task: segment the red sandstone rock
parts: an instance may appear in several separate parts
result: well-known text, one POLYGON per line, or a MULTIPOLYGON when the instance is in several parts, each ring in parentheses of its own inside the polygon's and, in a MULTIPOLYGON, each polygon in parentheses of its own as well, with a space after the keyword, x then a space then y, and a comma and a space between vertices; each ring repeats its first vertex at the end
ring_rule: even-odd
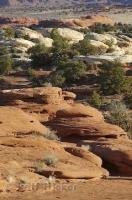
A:
POLYGON ((36 25, 39 24, 39 20, 34 18, 28 17, 14 17, 10 18, 6 17, 0 17, 0 27, 3 28, 9 27, 12 26, 10 27, 17 26, 27 26, 27 27, 32 25, 36 25))

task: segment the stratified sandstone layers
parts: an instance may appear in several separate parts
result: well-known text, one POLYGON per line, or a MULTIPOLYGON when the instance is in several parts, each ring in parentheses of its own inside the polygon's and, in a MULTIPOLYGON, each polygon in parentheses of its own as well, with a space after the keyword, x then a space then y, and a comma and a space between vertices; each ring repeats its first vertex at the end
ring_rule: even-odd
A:
POLYGON ((82 105, 83 104, 75 104, 70 107, 71 108, 66 108, 58 111, 56 114, 56 118, 52 118, 54 119, 48 124, 51 124, 52 127, 58 131, 59 135, 62 135, 60 136, 65 137, 69 135, 74 135, 85 136, 88 138, 94 138, 96 139, 102 137, 115 138, 122 137, 126 138, 127 137, 125 132, 120 128, 117 126, 109 124, 105 122, 103 117, 101 113, 95 109, 91 107, 82 105))
POLYGON ((109 175, 108 171, 102 168, 102 164, 106 162, 111 166, 116 168, 117 172, 127 176, 132 175, 131 141, 127 138, 127 134, 122 129, 117 126, 106 123, 101 112, 91 107, 76 103, 75 102, 76 95, 70 92, 64 91, 60 88, 48 87, 43 87, 39 88, 35 88, 6 90, 0 92, 0 157, 1 161, 0 168, 0 176, 6 189, 12 186, 15 190, 18 189, 18 183, 24 181, 29 184, 26 190, 30 190, 30 184, 38 183, 47 181, 48 177, 53 175, 58 178, 71 179, 105 177, 109 175), (57 134, 62 137, 65 142, 53 141, 47 139, 46 133, 51 134, 53 133, 40 123, 41 122, 46 125, 48 124, 52 129, 57 130, 57 134), (56 162, 50 165, 46 164, 45 159, 48 156, 56 162), (74 141, 66 142, 69 136, 76 138, 76 142, 74 141), (9 184, 9 180, 13 180, 13 184, 9 184))
MULTIPOLYGON (((53 176, 57 178, 73 179, 88 178, 86 179, 94 178, 98 177, 99 178, 109 175, 108 171, 102 168, 102 163, 101 159, 97 156, 90 152, 80 150, 80 154, 74 155, 64 148, 61 142, 48 139, 46 139, 48 133, 50 133, 48 129, 44 126, 36 119, 30 115, 25 113, 21 110, 17 108, 5 106, 0 108, 0 161, 1 159, 0 168, 0 192, 25 191, 29 191, 33 190, 33 187, 37 187, 37 184, 44 186, 45 184, 49 185, 49 176, 53 176), (49 158, 53 163, 47 164, 49 158), (44 160, 47 159, 47 162, 44 160)), ((46 190, 51 188, 47 186, 46 190)))

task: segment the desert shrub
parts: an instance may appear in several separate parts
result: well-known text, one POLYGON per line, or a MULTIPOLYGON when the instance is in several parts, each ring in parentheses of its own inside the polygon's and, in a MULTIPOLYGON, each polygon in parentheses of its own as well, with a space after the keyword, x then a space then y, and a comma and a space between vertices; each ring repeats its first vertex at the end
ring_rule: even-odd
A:
POLYGON ((51 154, 47 155, 44 159, 44 163, 48 166, 53 166, 54 167, 59 160, 56 156, 57 155, 51 154))
POLYGON ((15 29, 11 27, 9 27, 4 30, 5 32, 4 31, 4 36, 9 39, 12 38, 16 37, 15 36, 15 29))
POLYGON ((101 70, 99 74, 99 83, 101 91, 103 91, 104 94, 108 95, 117 94, 121 93, 126 85, 126 80, 125 73, 123 69, 121 64, 118 62, 104 62, 100 68, 101 70))
POLYGON ((39 54, 33 55, 31 57, 32 61, 31 64, 33 67, 33 68, 37 69, 41 68, 45 70, 49 70, 51 62, 51 57, 49 53, 41 53, 43 54, 39 54))
POLYGON ((106 40, 104 43, 110 47, 108 48, 112 48, 112 47, 114 43, 112 39, 110 40, 106 40))
POLYGON ((50 49, 44 46, 46 45, 42 44, 36 44, 35 46, 31 47, 28 51, 29 54, 38 54, 47 53, 49 50, 50 49))
POLYGON ((34 69, 30 68, 28 68, 27 72, 30 77, 32 77, 36 76, 36 71, 34 69))
POLYGON ((34 165, 34 167, 37 173, 38 172, 39 172, 45 169, 45 162, 44 164, 43 160, 37 160, 34 165))
POLYGON ((52 73, 50 77, 50 80, 53 86, 57 86, 62 87, 64 84, 66 80, 66 78, 64 76, 64 72, 60 70, 56 70, 58 71, 52 73))
POLYGON ((82 55, 94 55, 98 54, 98 48, 94 46, 91 44, 89 39, 85 38, 85 39, 76 44, 73 45, 73 49, 75 49, 82 55))
POLYGON ((61 86, 59 87, 63 86, 68 83, 69 84, 73 83, 78 80, 83 76, 85 75, 86 69, 87 68, 85 64, 83 62, 73 61, 69 61, 65 62, 62 62, 58 67, 55 72, 53 72, 50 76, 50 82, 53 84, 51 85, 57 86, 61 86))
POLYGON ((132 107, 132 92, 130 93, 129 93, 125 96, 124 100, 127 106, 131 109, 132 107))
POLYGON ((117 23, 115 25, 115 30, 117 30, 128 35, 128 36, 132 37, 131 33, 132 35, 132 25, 131 24, 127 24, 117 23))
POLYGON ((53 176, 49 176, 48 179, 48 183, 51 185, 56 183, 56 177, 52 175, 53 176))
POLYGON ((44 136, 46 138, 50 140, 54 140, 59 141, 61 139, 57 136, 57 132, 53 130, 50 129, 49 128, 44 136))
POLYGON ((13 62, 12 57, 8 54, 4 56, 1 56, 0 59, 0 74, 10 74, 8 73, 12 70, 13 66, 13 62))
POLYGON ((23 39, 28 40, 30 40, 30 36, 29 35, 25 35, 24 34, 23 39))
POLYGON ((99 109, 102 103, 102 99, 100 95, 101 94, 98 94, 95 90, 90 97, 89 96, 88 103, 94 107, 99 109))
POLYGON ((63 73, 63 75, 67 83, 73 83, 73 82, 78 80, 83 76, 85 75, 86 70, 86 66, 83 62, 79 61, 67 61, 69 62, 65 62, 60 65, 58 69, 62 71, 63 73))
POLYGON ((53 51, 55 52, 57 49, 59 51, 63 49, 67 49, 69 46, 69 41, 65 38, 60 35, 57 30, 58 29, 53 29, 51 33, 51 38, 52 38, 54 42, 53 43, 53 51))
POLYGON ((28 52, 30 55, 30 57, 32 61, 31 62, 31 66, 32 64, 33 68, 37 69, 40 68, 44 68, 46 70, 48 69, 51 63, 51 59, 50 48, 45 47, 45 45, 41 44, 39 44, 29 49, 28 52))
POLYGON ((30 80, 32 84, 33 87, 39 87, 43 85, 43 80, 38 77, 39 76, 35 76, 31 78, 30 79, 30 80))
POLYGON ((9 48, 2 45, 0 47, 0 56, 4 56, 10 53, 10 49, 9 48))
POLYGON ((116 101, 112 101, 110 105, 109 106, 109 115, 107 116, 107 120, 111 123, 119 126, 124 129, 124 130, 128 132, 131 128, 131 119, 128 114, 128 111, 125 104, 121 102, 116 101))
POLYGON ((66 62, 71 59, 73 59, 74 56, 79 54, 79 52, 78 51, 74 49, 69 48, 67 49, 62 49, 60 50, 56 49, 56 51, 53 51, 52 58, 52 64, 56 66, 62 63, 62 62, 66 62))
MULTIPOLYGON (((57 136, 57 132, 53 130, 48 129, 46 133, 42 133, 37 131, 32 131, 27 133, 26 135, 29 135, 33 137, 43 137, 49 140, 54 140, 58 141, 61 139, 57 136)), ((21 135, 22 134, 17 134, 17 136, 21 135)))
POLYGON ((102 34, 105 32, 108 32, 116 30, 115 29, 115 27, 109 24, 96 23, 90 27, 90 31, 97 33, 102 34))

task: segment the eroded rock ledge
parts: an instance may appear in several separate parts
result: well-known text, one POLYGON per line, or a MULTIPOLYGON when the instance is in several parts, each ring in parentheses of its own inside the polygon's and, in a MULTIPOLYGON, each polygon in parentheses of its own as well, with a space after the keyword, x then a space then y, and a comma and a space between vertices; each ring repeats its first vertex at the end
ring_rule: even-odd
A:
POLYGON ((31 190, 30 185, 36 183, 43 183, 48 182, 48 177, 52 175, 56 176, 56 178, 73 179, 84 178, 88 179, 97 177, 99 178, 108 176, 110 173, 101 166, 106 162, 115 167, 119 174, 130 176, 132 175, 132 149, 131 140, 127 139, 127 135, 120 127, 106 123, 101 112, 92 107, 79 104, 74 101, 76 96, 74 93, 63 91, 59 88, 47 87, 43 87, 37 88, 7 90, 0 91, 0 157, 1 161, 0 168, 0 191, 9 190, 9 191, 18 190, 18 184, 22 181, 28 185, 24 190, 31 190), (63 142, 57 141, 52 141, 46 138, 46 134, 51 132, 44 125, 49 125, 52 129, 57 130, 57 134, 63 138, 63 142), (47 165, 44 161, 44 159, 51 154, 58 161, 53 165, 47 165), (69 136, 76 139, 75 141, 71 140, 67 141, 69 136))

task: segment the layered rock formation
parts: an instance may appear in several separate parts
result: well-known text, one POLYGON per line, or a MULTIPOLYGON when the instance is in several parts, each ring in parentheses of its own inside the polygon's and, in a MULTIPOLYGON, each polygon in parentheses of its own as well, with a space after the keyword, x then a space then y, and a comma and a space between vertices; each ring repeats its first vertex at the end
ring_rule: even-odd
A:
POLYGON ((35 42, 35 43, 39 43, 43 44, 47 47, 52 47, 53 40, 50 38, 45 37, 40 33, 34 30, 24 27, 17 29, 16 32, 17 36, 21 38, 22 37, 28 37, 30 41, 31 40, 35 42))
POLYGON ((18 89, 12 90, 4 90, 0 92, 0 119, 0 157, 1 161, 0 168, 0 175, 1 181, 0 190, 5 191, 28 190, 32 190, 32 184, 40 183, 41 184, 49 183, 48 176, 56 176, 56 178, 75 179, 86 178, 84 179, 106 177, 109 175, 108 171, 102 168, 102 163, 107 168, 115 168, 120 175, 132 175, 131 164, 132 166, 131 149, 131 142, 127 137, 126 133, 119 127, 106 123, 101 113, 94 108, 73 102, 76 96, 74 93, 63 91, 60 88, 46 87, 41 88, 18 89), (57 130, 57 134, 63 137, 63 142, 50 140, 53 133, 39 122, 42 122, 46 125, 48 124, 52 129, 57 130), (25 188, 20 187, 22 182, 26 184, 25 188), (70 135, 72 140, 68 142, 70 135))
POLYGON ((4 90, 0 92, 1 99, 0 101, 0 105, 12 105, 16 107, 20 108, 29 113, 31 113, 39 118, 41 122, 47 121, 52 115, 53 117, 55 113, 62 108, 69 107, 70 105, 66 102, 72 103, 76 96, 76 95, 70 92, 63 92, 62 89, 58 88, 50 87, 42 87, 40 88, 18 89, 8 90, 4 90))
POLYGON ((98 178, 105 177, 109 175, 108 171, 102 168, 102 163, 101 159, 97 156, 91 153, 84 150, 82 151, 79 147, 77 150, 81 154, 72 154, 69 150, 64 148, 61 142, 51 141, 47 134, 51 134, 46 127, 41 124, 36 118, 31 115, 25 113, 21 110, 17 108, 5 106, 0 108, 0 158, 1 162, 0 167, 0 192, 32 191, 36 187, 37 189, 37 184, 44 186, 46 183, 47 187, 46 189, 52 189, 50 185, 54 183, 50 181, 49 177, 53 176, 57 178, 63 178, 67 179, 71 178, 75 179, 86 178, 88 179, 98 177, 98 178))

